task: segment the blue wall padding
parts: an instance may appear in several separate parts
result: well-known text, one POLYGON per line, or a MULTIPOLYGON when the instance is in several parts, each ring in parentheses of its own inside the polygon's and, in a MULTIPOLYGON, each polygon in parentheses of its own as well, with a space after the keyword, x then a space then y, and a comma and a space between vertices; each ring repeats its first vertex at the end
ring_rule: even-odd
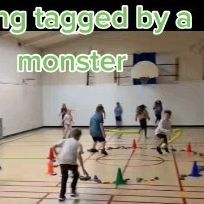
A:
POLYGON ((156 63, 156 53, 143 53, 139 54, 134 54, 133 57, 133 64, 135 64, 141 61, 149 61, 155 63, 156 63))
MULTIPOLYGON (((147 84, 157 84, 157 82, 156 78, 152 78, 148 80, 147 84)), ((141 85, 141 81, 138 79, 133 79, 133 85, 141 85)))

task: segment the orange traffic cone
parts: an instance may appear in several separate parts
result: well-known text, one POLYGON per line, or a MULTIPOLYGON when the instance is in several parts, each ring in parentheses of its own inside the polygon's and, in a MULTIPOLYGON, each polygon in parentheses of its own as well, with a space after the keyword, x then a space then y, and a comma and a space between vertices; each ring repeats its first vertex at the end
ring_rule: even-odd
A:
POLYGON ((51 160, 48 162, 48 174, 51 175, 55 175, 58 174, 54 172, 54 168, 53 163, 51 160))
POLYGON ((50 148, 49 152, 49 156, 46 158, 52 161, 55 161, 55 158, 54 153, 52 148, 50 148))
POLYGON ((187 150, 185 150, 189 153, 192 153, 192 147, 190 142, 189 141, 187 148, 187 150))
POLYGON ((137 147, 136 140, 135 139, 133 141, 132 148, 134 151, 137 147))

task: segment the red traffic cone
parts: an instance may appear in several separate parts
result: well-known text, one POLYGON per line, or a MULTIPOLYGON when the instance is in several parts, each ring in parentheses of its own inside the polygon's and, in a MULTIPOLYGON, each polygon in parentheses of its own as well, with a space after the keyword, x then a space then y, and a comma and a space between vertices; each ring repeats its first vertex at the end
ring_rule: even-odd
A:
POLYGON ((185 150, 189 153, 192 153, 192 147, 190 142, 189 141, 187 148, 187 150, 185 150))
POLYGON ((51 160, 48 162, 48 169, 47 173, 50 175, 55 175, 58 174, 54 172, 54 168, 53 163, 51 160))
POLYGON ((49 156, 46 158, 52 161, 55 161, 55 158, 54 153, 52 148, 50 148, 49 152, 49 156))
POLYGON ((137 147, 136 140, 135 139, 133 141, 132 148, 134 151, 137 147))

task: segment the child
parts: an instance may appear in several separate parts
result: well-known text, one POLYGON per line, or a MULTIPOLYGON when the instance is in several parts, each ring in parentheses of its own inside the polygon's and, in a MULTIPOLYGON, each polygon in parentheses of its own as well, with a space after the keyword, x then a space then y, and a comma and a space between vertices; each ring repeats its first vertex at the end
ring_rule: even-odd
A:
POLYGON ((79 176, 77 161, 77 157, 78 159, 81 167, 84 174, 88 176, 88 174, 84 167, 82 156, 83 150, 83 148, 79 141, 82 133, 80 129, 75 129, 71 131, 71 137, 67 139, 62 140, 61 142, 53 146, 53 151, 54 149, 55 154, 58 155, 58 162, 59 162, 62 176, 61 181, 61 188, 60 192, 59 201, 63 201, 67 198, 65 196, 68 177, 68 171, 72 170, 73 175, 73 179, 71 185, 71 196, 74 197, 78 195, 76 191, 76 188, 79 176), (56 148, 61 148, 59 155, 58 154, 56 150, 56 148))
POLYGON ((153 109, 155 114, 156 119, 155 123, 156 125, 158 121, 159 122, 161 120, 161 116, 163 109, 162 102, 160 100, 156 100, 158 101, 155 101, 153 109))
POLYGON ((97 105, 103 107, 103 114, 105 120, 106 117, 106 113, 102 104, 99 104, 97 105))
POLYGON ((116 106, 114 110, 115 115, 116 125, 118 127, 122 125, 122 116, 123 110, 119 102, 118 103, 117 101, 116 106))
POLYGON ((146 140, 147 138, 147 119, 150 120, 149 114, 148 113, 146 109, 146 106, 145 105, 141 105, 137 107, 136 116, 135 120, 137 121, 137 119, 139 119, 140 125, 140 130, 139 132, 140 134, 143 129, 144 131, 146 140))
POLYGON ((171 122, 170 120, 172 113, 170 110, 165 110, 164 113, 164 118, 159 122, 158 126, 155 131, 155 135, 161 140, 160 144, 157 146, 157 150, 159 154, 162 154, 161 147, 161 146, 164 142, 165 146, 165 148, 164 148, 166 152, 169 152, 168 147, 167 135, 171 132, 171 122))
POLYGON ((91 149, 87 151, 92 152, 94 153, 99 151, 95 149, 98 142, 102 143, 102 148, 101 153, 105 155, 109 155, 108 154, 105 150, 105 143, 106 145, 105 137, 106 137, 103 124, 104 123, 103 119, 104 109, 102 105, 98 105, 96 109, 96 110, 95 114, 91 117, 90 122, 90 134, 92 137, 93 141, 93 145, 92 149, 91 149))
POLYGON ((66 139, 64 138, 69 138, 71 130, 72 130, 73 116, 72 118, 71 110, 67 109, 67 110, 63 118, 64 132, 64 137, 62 138, 66 139))
POLYGON ((59 115, 60 116, 61 115, 63 121, 64 116, 66 113, 68 109, 67 110, 66 104, 62 104, 61 111, 59 115))

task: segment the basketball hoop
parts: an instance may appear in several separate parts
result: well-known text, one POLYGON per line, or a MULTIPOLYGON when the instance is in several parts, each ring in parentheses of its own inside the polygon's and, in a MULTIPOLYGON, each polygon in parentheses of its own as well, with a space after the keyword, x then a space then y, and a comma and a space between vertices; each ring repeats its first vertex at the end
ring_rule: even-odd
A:
POLYGON ((149 61, 141 61, 137 63, 136 63, 132 69, 131 73, 131 77, 134 81, 135 78, 138 82, 135 84, 140 84, 144 85, 149 83, 147 82, 150 82, 150 79, 157 78, 159 75, 159 70, 157 66, 153 63, 149 61))
POLYGON ((143 85, 148 83, 148 82, 150 78, 148 77, 141 77, 140 80, 141 84, 143 84, 143 85))

